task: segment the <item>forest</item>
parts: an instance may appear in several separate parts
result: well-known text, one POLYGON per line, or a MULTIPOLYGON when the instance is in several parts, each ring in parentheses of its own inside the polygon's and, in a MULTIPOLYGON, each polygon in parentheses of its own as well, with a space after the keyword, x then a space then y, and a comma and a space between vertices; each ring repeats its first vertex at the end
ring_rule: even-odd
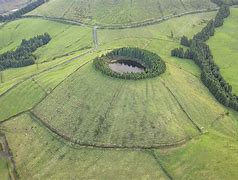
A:
POLYGON ((37 48, 38 48, 47 44, 51 39, 50 35, 47 33, 42 34, 44 35, 39 35, 28 40, 24 39, 22 41, 19 47, 15 50, 9 51, 5 53, 0 55, 0 70, 3 70, 9 68, 15 68, 22 67, 34 64, 36 60, 36 58, 33 54, 33 52, 37 50, 37 48))
POLYGON ((238 4, 238 0, 232 0, 228 1, 220 0, 211 0, 211 1, 219 6, 225 5, 224 4, 232 6, 230 5, 237 5, 238 4))

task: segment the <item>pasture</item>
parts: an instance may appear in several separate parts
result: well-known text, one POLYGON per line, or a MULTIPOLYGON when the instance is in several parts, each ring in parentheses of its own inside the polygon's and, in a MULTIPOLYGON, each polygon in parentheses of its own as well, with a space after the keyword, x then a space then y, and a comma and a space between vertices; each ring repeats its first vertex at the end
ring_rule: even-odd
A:
POLYGON ((238 74, 237 76, 238 70, 237 72, 238 66, 238 48, 237 44, 238 44, 237 28, 238 24, 238 9, 234 8, 233 8, 231 12, 231 16, 225 21, 224 26, 218 29, 217 30, 215 37, 211 38, 209 42, 214 58, 215 61, 220 68, 221 72, 224 77, 232 86, 235 93, 238 94, 238 74))
MULTIPOLYGON (((171 49, 179 46, 179 39, 184 35, 191 37, 203 28, 209 20, 215 17, 216 12, 211 12, 184 16, 171 19, 159 24, 129 29, 97 29, 99 45, 97 49, 93 48, 92 28, 85 26, 79 26, 37 18, 24 18, 10 22, 0 27, 0 53, 16 48, 23 38, 27 39, 47 31, 52 37, 52 41, 44 47, 38 49, 35 54, 38 58, 37 64, 19 69, 8 69, 1 72, 0 93, 0 132, 6 135, 20 179, 144 179, 210 179, 231 179, 238 176, 237 171, 237 161, 238 113, 231 110, 218 103, 201 81, 199 68, 190 60, 183 60, 169 56, 171 49), (136 81, 118 79, 107 76, 94 68, 92 60, 96 57, 106 53, 112 49, 129 46, 142 48, 156 53, 161 56, 166 63, 167 69, 163 75, 155 78, 136 81)), ((174 1, 161 1, 150 0, 145 13, 137 13, 146 1, 103 1, 102 6, 93 7, 100 1, 82 1, 76 0, 69 4, 64 0, 52 0, 29 14, 35 14, 68 18, 94 24, 130 23, 158 17, 168 14, 216 6, 207 0, 199 1, 192 0, 174 1), (79 13, 75 15, 74 8, 79 13), (116 11, 119 15, 113 17, 116 11)), ((236 22, 238 14, 236 9, 232 9, 232 13, 225 23, 224 27, 218 29, 215 36, 209 41, 216 63, 221 67, 224 76, 236 89, 235 67, 227 73, 223 67, 225 63, 223 57, 230 63, 235 63, 236 51, 234 44, 236 43, 235 30, 238 26, 236 22), (228 47, 221 56, 220 51, 224 46, 228 47), (220 43, 223 38, 225 43, 220 43)), ((1 177, 7 176, 6 165, 0 160, 0 171, 1 177)))
POLYGON ((70 3, 66 0, 52 0, 42 6, 29 14, 32 15, 38 15, 70 19, 82 22, 89 24, 98 24, 102 25, 111 24, 128 24, 133 23, 159 18, 170 15, 177 14, 200 9, 204 9, 213 8, 217 6, 209 1, 211 0, 202 0, 198 1, 194 0, 187 0, 183 1, 179 0, 136 0, 137 1, 129 0, 112 0, 114 1, 108 0, 75 0, 70 2, 70 3))

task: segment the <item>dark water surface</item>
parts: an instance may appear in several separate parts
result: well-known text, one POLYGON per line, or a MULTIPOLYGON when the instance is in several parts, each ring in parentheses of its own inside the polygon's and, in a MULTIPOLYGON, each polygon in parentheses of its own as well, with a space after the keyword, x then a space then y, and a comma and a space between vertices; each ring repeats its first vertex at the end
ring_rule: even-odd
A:
POLYGON ((123 74, 124 73, 132 73, 130 72, 137 73, 141 73, 145 71, 145 67, 143 66, 139 63, 135 61, 129 60, 118 60, 114 62, 110 64, 109 63, 109 68, 115 72, 123 74))

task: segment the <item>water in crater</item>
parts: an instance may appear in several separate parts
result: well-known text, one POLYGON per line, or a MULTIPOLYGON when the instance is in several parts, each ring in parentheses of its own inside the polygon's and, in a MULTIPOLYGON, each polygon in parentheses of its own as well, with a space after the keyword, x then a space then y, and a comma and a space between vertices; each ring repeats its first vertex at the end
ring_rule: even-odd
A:
POLYGON ((145 67, 139 63, 135 61, 131 60, 114 60, 116 61, 111 61, 113 62, 109 64, 109 68, 113 71, 121 74, 126 73, 141 73, 145 71, 145 67))

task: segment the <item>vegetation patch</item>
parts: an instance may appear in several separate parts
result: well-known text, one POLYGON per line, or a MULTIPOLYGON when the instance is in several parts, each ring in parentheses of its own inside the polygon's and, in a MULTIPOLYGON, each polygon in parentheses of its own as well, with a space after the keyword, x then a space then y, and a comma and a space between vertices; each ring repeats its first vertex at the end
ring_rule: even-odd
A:
POLYGON ((188 40, 185 36, 181 40, 181 45, 189 47, 185 53, 184 52, 183 48, 177 48, 171 51, 171 55, 177 57, 191 59, 195 61, 195 63, 202 69, 201 79, 204 84, 220 103, 227 107, 229 107, 237 111, 238 111, 238 96, 232 92, 232 86, 224 79, 220 72, 220 68, 214 62, 212 53, 209 46, 205 42, 212 36, 214 36, 215 28, 222 26, 225 18, 227 18, 230 14, 230 9, 228 5, 222 5, 219 10, 216 16, 214 21, 210 20, 206 27, 203 28, 201 32, 197 33, 192 40, 188 40))
POLYGON ((219 66, 221 74, 223 75, 224 79, 232 85, 232 89, 235 94, 238 94, 238 78, 237 74, 238 64, 237 58, 238 59, 237 47, 238 41, 238 33, 237 31, 238 23, 237 19, 238 15, 238 9, 232 8, 231 15, 225 22, 224 26, 216 30, 216 35, 208 41, 208 45, 210 46, 212 53, 213 54, 215 63, 219 66))
POLYGON ((38 48, 47 44, 51 39, 50 35, 47 33, 43 34, 45 35, 39 35, 35 37, 28 40, 23 39, 20 46, 14 51, 9 51, 1 55, 0 56, 0 71, 5 69, 8 68, 13 68, 22 67, 34 64, 36 59, 36 58, 32 53, 38 49, 36 48, 38 48))
POLYGON ((131 79, 135 80, 155 77, 158 76, 166 71, 166 65, 164 61, 156 54, 149 51, 137 48, 120 48, 112 51, 100 57, 95 58, 94 61, 94 66, 105 74, 114 77, 124 79, 131 79), (117 63, 118 67, 112 66, 112 65, 117 63), (119 65, 121 64, 122 66, 119 65))

